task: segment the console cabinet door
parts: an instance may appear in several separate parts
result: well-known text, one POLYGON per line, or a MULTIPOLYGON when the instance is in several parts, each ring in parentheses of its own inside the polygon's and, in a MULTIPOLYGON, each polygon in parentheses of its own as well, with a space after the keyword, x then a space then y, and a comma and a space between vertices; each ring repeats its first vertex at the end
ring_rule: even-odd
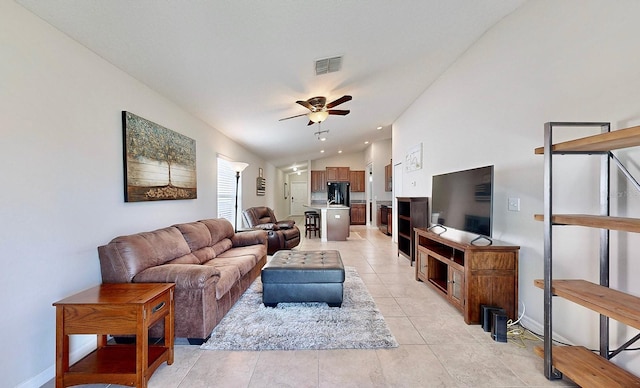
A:
POLYGON ((458 270, 449 265, 448 288, 448 293, 449 299, 452 304, 458 308, 462 310, 464 307, 464 294, 465 280, 463 271, 458 270))
POLYGON ((424 282, 428 282, 428 252, 422 246, 418 246, 417 250, 416 265, 416 280, 420 280, 424 282))

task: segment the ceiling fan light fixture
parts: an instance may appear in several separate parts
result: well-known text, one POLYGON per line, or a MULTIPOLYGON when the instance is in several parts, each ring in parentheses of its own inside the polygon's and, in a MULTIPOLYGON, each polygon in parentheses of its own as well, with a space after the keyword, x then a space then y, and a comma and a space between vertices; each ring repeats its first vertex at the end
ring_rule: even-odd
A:
POLYGON ((329 113, 325 110, 321 110, 321 111, 312 112, 308 114, 309 120, 315 123, 318 123, 323 121, 328 117, 329 113))

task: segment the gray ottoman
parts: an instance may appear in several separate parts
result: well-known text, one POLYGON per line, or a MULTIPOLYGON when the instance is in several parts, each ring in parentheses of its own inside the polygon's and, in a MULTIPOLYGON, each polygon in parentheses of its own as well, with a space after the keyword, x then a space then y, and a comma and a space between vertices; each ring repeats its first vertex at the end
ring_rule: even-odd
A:
POLYGON ((325 302, 331 307, 341 307, 343 299, 343 285, 345 278, 344 269, 340 254, 337 250, 311 251, 302 251, 282 250, 275 253, 269 262, 262 268, 261 279, 263 286, 263 303, 268 307, 274 307, 280 302, 325 302))

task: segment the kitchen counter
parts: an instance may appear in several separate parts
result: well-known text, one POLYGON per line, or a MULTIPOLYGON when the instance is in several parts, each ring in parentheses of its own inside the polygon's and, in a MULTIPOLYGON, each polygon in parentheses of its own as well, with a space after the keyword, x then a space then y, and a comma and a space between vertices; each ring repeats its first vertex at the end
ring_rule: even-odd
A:
POLYGON ((321 241, 345 241, 349 236, 350 214, 350 207, 342 205, 331 205, 327 206, 326 203, 321 204, 303 205, 305 207, 319 211, 320 215, 321 229, 321 241))

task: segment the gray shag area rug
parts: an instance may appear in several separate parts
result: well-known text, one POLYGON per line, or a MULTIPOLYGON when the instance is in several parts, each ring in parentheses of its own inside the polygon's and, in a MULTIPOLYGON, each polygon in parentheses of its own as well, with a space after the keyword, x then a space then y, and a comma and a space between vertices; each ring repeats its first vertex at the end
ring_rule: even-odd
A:
POLYGON ((325 303, 280 303, 274 308, 265 307, 262 303, 262 285, 259 278, 251 285, 234 306, 214 329, 209 340, 200 349, 213 350, 294 350, 317 349, 357 349, 398 347, 397 343, 375 303, 355 269, 351 267, 345 267, 345 278, 342 308, 331 308, 325 303))

